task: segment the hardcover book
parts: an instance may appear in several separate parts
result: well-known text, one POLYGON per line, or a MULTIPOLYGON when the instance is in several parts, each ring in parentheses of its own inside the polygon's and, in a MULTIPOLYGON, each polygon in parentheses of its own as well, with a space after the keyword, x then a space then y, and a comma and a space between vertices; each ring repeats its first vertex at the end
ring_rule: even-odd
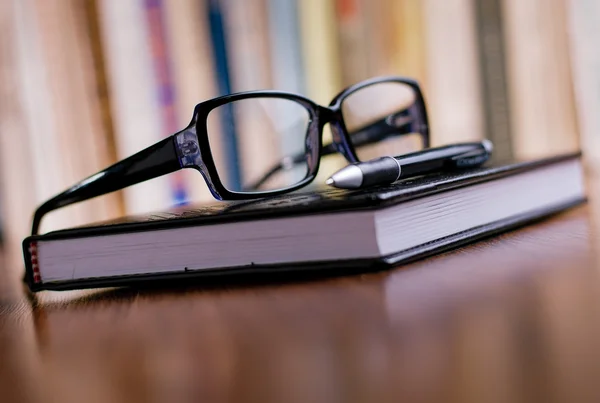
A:
POLYGON ((137 216, 81 227, 61 230, 26 238, 23 243, 27 283, 32 291, 132 285, 153 282, 245 273, 272 273, 284 271, 317 270, 353 268, 366 271, 394 266, 437 253, 538 219, 584 202, 585 194, 580 154, 571 154, 551 158, 522 162, 498 163, 472 170, 441 173, 402 180, 388 186, 349 191, 329 188, 294 193, 272 198, 241 202, 221 202, 192 209, 182 209, 145 216, 137 216))

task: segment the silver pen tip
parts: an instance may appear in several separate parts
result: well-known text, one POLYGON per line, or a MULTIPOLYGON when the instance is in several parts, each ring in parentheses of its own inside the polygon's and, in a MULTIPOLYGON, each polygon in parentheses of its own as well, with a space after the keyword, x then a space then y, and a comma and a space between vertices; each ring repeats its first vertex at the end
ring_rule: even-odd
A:
POLYGON ((362 172, 358 166, 354 164, 352 164, 343 168, 331 175, 331 177, 325 182, 332 186, 339 188, 350 189, 354 189, 359 188, 362 184, 363 176, 362 172))
POLYGON ((488 153, 492 153, 493 151, 493 143, 489 140, 488 139, 484 139, 482 142, 483 146, 488 153))

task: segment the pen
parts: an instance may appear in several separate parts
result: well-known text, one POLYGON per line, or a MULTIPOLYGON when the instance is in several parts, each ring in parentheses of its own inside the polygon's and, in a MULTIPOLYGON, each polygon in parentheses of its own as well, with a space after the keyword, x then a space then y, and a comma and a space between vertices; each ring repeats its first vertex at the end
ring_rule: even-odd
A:
POLYGON ((352 189, 376 185, 392 183, 403 178, 416 176, 434 172, 449 170, 471 168, 481 165, 490 158, 493 148, 492 142, 488 140, 478 142, 458 143, 440 147, 426 149, 416 152, 395 157, 389 156, 349 165, 334 173, 325 183, 339 188, 352 189))

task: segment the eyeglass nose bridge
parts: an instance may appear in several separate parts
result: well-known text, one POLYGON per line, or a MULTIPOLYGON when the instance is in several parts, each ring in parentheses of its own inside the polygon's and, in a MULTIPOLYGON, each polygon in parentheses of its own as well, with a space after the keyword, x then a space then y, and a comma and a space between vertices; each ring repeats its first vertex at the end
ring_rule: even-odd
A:
POLYGON ((331 107, 322 107, 320 113, 323 118, 322 125, 323 127, 327 122, 330 126, 332 135, 332 143, 334 148, 345 157, 348 162, 353 163, 358 162, 358 158, 357 158, 349 137, 348 131, 346 130, 341 111, 337 108, 331 107))

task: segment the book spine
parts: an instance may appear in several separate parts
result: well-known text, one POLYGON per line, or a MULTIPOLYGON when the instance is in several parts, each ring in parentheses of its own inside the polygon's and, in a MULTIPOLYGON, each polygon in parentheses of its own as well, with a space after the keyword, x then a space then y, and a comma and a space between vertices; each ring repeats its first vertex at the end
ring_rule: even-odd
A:
MULTIPOLYGON (((172 76, 177 96, 175 103, 178 122, 185 123, 190 121, 195 105, 205 100, 216 96, 216 88, 214 67, 211 62, 212 57, 206 0, 178 0, 163 2, 166 28, 166 35, 171 57, 172 76)), ((214 200, 208 188, 204 183, 199 172, 192 169, 184 169, 179 172, 185 177, 190 203, 202 202, 214 200)), ((211 151, 216 161, 223 161, 223 139, 218 136, 211 136, 211 151)))
POLYGON ((297 0, 268 0, 268 17, 269 33, 268 38, 271 51, 271 65, 273 86, 278 89, 302 94, 305 93, 305 81, 304 72, 302 68, 302 53, 298 17, 297 0))
POLYGON ((388 2, 396 0, 362 1, 362 13, 365 18, 366 45, 363 52, 363 57, 367 58, 369 77, 394 74, 392 63, 392 56, 393 32, 391 6, 388 2))
MULTIPOLYGON (((335 16, 335 4, 329 1, 313 0, 303 0, 298 2, 298 9, 301 40, 305 74, 307 95, 316 102, 327 106, 333 97, 342 89, 341 61, 339 49, 337 20, 335 16)), ((314 183, 324 183, 329 175, 346 165, 346 161, 342 158, 333 156, 322 160, 318 175, 314 183)), ((332 142, 330 130, 324 130, 323 135, 323 144, 327 144, 332 142)))
POLYGON ((424 0, 424 18, 427 22, 425 26, 428 92, 426 96, 430 118, 432 141, 433 145, 440 145, 457 142, 477 141, 483 138, 483 111, 481 105, 480 74, 477 55, 473 2, 469 0, 457 0, 442 2, 434 0, 424 0))
MULTIPOLYGON (((208 0, 207 3, 210 31, 213 52, 212 59, 214 60, 218 86, 217 87, 219 95, 226 95, 231 93, 231 86, 227 47, 221 4, 219 0, 208 0)), ((223 152, 228 164, 226 173, 227 177, 226 182, 238 189, 241 185, 241 179, 238 148, 237 135, 236 129, 233 118, 233 109, 231 105, 223 106, 225 113, 221 114, 221 123, 223 143, 224 143, 223 152)))
POLYGON ((341 61, 340 57, 334 3, 320 0, 301 0, 298 5, 302 51, 304 58, 304 68, 308 95, 317 102, 323 104, 328 104, 335 95, 342 89, 341 70, 341 61))
POLYGON ((567 6, 570 59, 572 68, 575 96, 580 133, 581 146, 584 152, 583 156, 588 167, 595 173, 600 172, 600 53, 597 48, 600 40, 600 3, 596 0, 567 0, 567 6))
POLYGON ((356 83, 369 77, 369 61, 367 56, 366 58, 368 44, 366 36, 365 16, 361 7, 361 2, 358 0, 336 0, 336 13, 338 24, 338 31, 341 63, 341 72, 343 85, 348 86, 356 83))
MULTIPOLYGON (((157 86, 153 72, 148 28, 145 19, 143 5, 139 0, 124 1, 116 0, 105 0, 98 2, 101 25, 102 40, 106 54, 107 70, 113 120, 115 127, 118 158, 123 159, 161 140, 165 134, 161 129, 160 110, 153 91, 157 86)), ((139 214, 162 209, 170 205, 170 188, 167 177, 161 177, 125 189, 124 193, 127 213, 139 214)))
MULTIPOLYGON (((267 14, 267 4, 265 0, 246 1, 242 0, 230 0, 223 3, 222 10, 226 35, 229 66, 232 88, 234 92, 268 88, 272 87, 271 60, 269 49, 269 36, 267 14)), ((236 121, 236 131, 239 148, 240 167, 242 184, 253 182, 262 176, 271 165, 266 162, 279 163, 281 139, 272 119, 276 111, 272 109, 281 105, 274 102, 256 99, 252 101, 244 101, 234 104, 236 121), (267 108, 262 107, 266 104, 267 108)))
POLYGON ((422 0, 387 0, 391 2, 389 10, 392 15, 392 19, 390 23, 393 28, 391 35, 393 39, 392 51, 390 53, 395 73, 409 77, 415 78, 419 83, 424 93, 427 94, 427 66, 424 12, 423 8, 424 4, 422 0))
POLYGON ((501 0, 481 0, 474 2, 477 33, 476 37, 477 41, 479 62, 481 70, 481 86, 483 105, 485 136, 494 143, 494 156, 503 160, 507 160, 513 157, 513 147, 510 129, 510 110, 508 100, 504 36, 501 4, 501 0))
MULTIPOLYGON (((85 32, 88 40, 91 63, 91 69, 93 73, 93 84, 90 90, 98 126, 101 134, 96 136, 96 141, 103 157, 99 168, 102 169, 117 160, 117 154, 115 140, 116 134, 111 111, 111 99, 108 84, 105 49, 102 43, 98 10, 98 0, 90 0, 85 2, 77 2, 78 18, 78 27, 85 32)), ((110 218, 124 215, 124 201, 123 192, 119 191, 112 196, 109 214, 110 218)))
MULTIPOLYGON (((72 45, 68 53, 65 57, 71 65, 79 67, 69 75, 72 90, 69 102, 68 118, 76 123, 73 129, 73 138, 68 142, 72 145, 79 141, 88 145, 86 153, 79 153, 73 150, 73 154, 79 154, 78 164, 81 168, 75 173, 75 182, 83 177, 94 174, 112 164, 115 159, 115 154, 110 155, 107 138, 109 134, 105 130, 101 113, 102 108, 98 88, 98 73, 102 74, 103 66, 97 64, 94 59, 94 49, 98 43, 93 41, 90 35, 93 25, 87 18, 87 13, 85 9, 91 3, 74 0, 65 0, 61 3, 69 5, 65 11, 64 24, 68 28, 66 37, 70 37, 72 45)), ((95 221, 102 221, 120 215, 121 211, 117 194, 110 194, 105 197, 93 199, 83 204, 88 212, 89 219, 95 221)))
MULTIPOLYGON (((22 88, 27 129, 26 134, 30 139, 30 162, 34 167, 33 186, 35 190, 34 203, 40 203, 71 185, 90 172, 80 147, 89 147, 91 125, 85 110, 78 110, 79 106, 87 101, 83 87, 85 79, 79 64, 82 60, 78 57, 79 45, 72 30, 69 2, 39 1, 25 1, 19 3, 18 29, 23 31, 17 35, 23 42, 18 46, 19 67, 23 69, 22 88)), ((58 211, 44 219, 43 229, 67 227, 88 222, 95 216, 90 204, 81 204, 65 210, 58 211)))
MULTIPOLYGON (((302 53, 298 20, 297 0, 268 0, 269 41, 271 57, 271 64, 273 87, 277 89, 302 94, 306 93, 304 72, 302 66, 302 53)), ((281 140, 281 151, 284 156, 292 155, 298 151, 296 139, 288 137, 296 133, 283 133, 281 140)), ((293 116, 287 116, 284 109, 281 119, 291 121, 293 116)))
MULTIPOLYGON (((36 161, 32 157, 39 147, 33 143, 30 134, 33 115, 27 100, 33 93, 34 85, 37 81, 37 75, 27 76, 41 66, 28 63, 28 55, 33 51, 30 40, 33 33, 31 20, 26 18, 31 9, 31 4, 27 1, 0 2, 0 195, 2 199, 3 267, 11 276, 17 282, 16 270, 22 267, 22 256, 15 252, 20 251, 19 245, 22 239, 29 234, 30 224, 28 220, 38 200, 38 187, 36 183, 36 161), (28 79, 32 82, 30 87, 24 86, 28 79)), ((40 118, 44 118, 44 111, 41 111, 40 118)), ((50 174, 49 182, 53 179, 50 174)))
MULTIPOLYGON (((183 128, 183 124, 179 125, 177 122, 176 107, 175 103, 176 91, 173 81, 169 57, 169 51, 165 31, 163 3, 161 0, 144 0, 144 9, 150 35, 150 44, 154 74, 156 78, 156 93, 160 110, 161 127, 165 135, 170 135, 183 128)), ((188 200, 186 185, 184 178, 181 172, 176 172, 170 175, 172 199, 173 205, 183 205, 187 204, 188 200)))
POLYGON ((502 6, 506 27, 507 61, 509 81, 509 101, 513 111, 511 123, 515 154, 519 158, 535 158, 560 153, 575 151, 579 148, 578 130, 570 65, 568 39, 566 33, 567 25, 564 0, 532 0, 528 1, 510 0, 503 0, 502 6))

